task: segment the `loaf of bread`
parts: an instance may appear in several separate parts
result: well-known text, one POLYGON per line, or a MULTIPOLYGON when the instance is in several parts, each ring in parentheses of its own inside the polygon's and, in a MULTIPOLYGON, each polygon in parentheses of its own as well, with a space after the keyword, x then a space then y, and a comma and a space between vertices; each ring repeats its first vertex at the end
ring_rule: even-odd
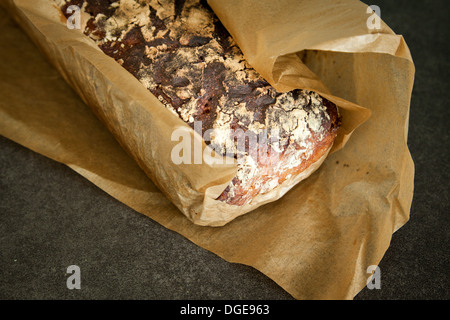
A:
POLYGON ((241 51, 205 1, 196 0, 53 0, 68 19, 72 12, 69 7, 75 5, 80 7, 84 23, 80 30, 95 42, 104 53, 113 58, 136 78, 170 110, 194 129, 196 123, 201 123, 202 137, 208 131, 213 133, 204 141, 219 154, 231 156, 237 159, 238 173, 217 199, 231 205, 241 206, 250 203, 255 196, 271 191, 288 179, 304 172, 328 153, 336 137, 341 121, 337 106, 314 92, 303 90, 296 90, 284 93, 278 92, 247 63, 241 51))

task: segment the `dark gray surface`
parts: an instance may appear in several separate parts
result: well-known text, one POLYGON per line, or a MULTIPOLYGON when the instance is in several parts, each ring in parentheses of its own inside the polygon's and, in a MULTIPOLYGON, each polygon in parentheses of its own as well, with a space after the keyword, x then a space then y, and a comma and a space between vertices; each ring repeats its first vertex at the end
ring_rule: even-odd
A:
MULTIPOLYGON (((67 167, 48 159, 0 136, 0 298, 5 299, 292 299, 292 297, 271 280, 252 268, 227 262, 120 203, 67 167), (82 290, 68 290, 66 286, 66 268, 73 264, 80 266, 82 273, 82 290)), ((450 118, 448 104, 450 100, 449 83, 449 1, 383 1, 366 3, 379 5, 383 19, 395 31, 404 36, 411 50, 416 66, 416 79, 412 99, 409 138, 408 143, 416 166, 415 191, 410 221, 393 235, 392 243, 380 264, 381 290, 363 289, 356 299, 450 299, 449 222, 449 126, 450 118)))

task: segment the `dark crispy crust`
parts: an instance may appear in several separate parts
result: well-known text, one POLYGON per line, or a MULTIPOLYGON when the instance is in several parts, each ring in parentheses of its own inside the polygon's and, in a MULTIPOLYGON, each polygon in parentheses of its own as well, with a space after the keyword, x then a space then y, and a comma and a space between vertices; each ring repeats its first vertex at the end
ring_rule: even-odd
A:
MULTIPOLYGON (((248 78, 240 79, 232 73, 223 61, 234 59, 239 62, 241 53, 231 37, 216 17, 211 13, 211 21, 212 31, 207 35, 201 34, 177 32, 175 36, 171 32, 175 21, 189 14, 184 1, 175 1, 173 17, 164 19, 160 18, 156 9, 146 2, 142 1, 142 6, 149 6, 148 22, 152 25, 153 36, 150 40, 144 36, 141 26, 130 27, 119 40, 111 41, 105 40, 106 32, 102 22, 115 14, 116 7, 111 6, 112 0, 88 0, 84 10, 93 17, 87 22, 84 33, 97 41, 103 52, 112 57, 138 79, 142 80, 144 70, 149 70, 146 75, 151 77, 153 85, 148 89, 194 128, 193 120, 201 120, 203 132, 214 127, 221 110, 217 110, 222 105, 224 113, 231 113, 230 128, 247 132, 254 123, 267 124, 268 113, 282 95, 258 75, 248 78), (192 98, 178 93, 188 85, 196 100, 196 108, 189 121, 183 116, 183 110, 192 98), (214 41, 220 48, 216 53, 224 59, 205 62, 208 58, 206 49, 214 41), (188 62, 179 58, 179 51, 188 48, 198 48, 199 54, 188 62), (232 105, 245 105, 245 115, 235 113, 233 107, 224 106, 223 98, 232 105), (189 72, 181 76, 176 76, 176 71, 186 67, 190 68, 189 72), (148 52, 153 49, 157 51, 158 55, 149 56, 148 52), (203 65, 202 69, 191 67, 189 64, 203 65), (99 14, 104 16, 103 20, 95 19, 99 14)), ((292 133, 288 130, 280 130, 280 135, 284 138, 279 150, 274 151, 270 146, 262 146, 260 151, 268 156, 255 158, 259 168, 258 174, 244 184, 237 176, 217 199, 235 205, 242 205, 249 202, 255 196, 261 193, 261 186, 275 178, 281 184, 288 178, 302 172, 322 157, 332 145, 340 125, 340 117, 336 106, 328 100, 321 98, 321 108, 317 109, 308 98, 310 93, 299 90, 295 90, 283 95, 296 103, 295 109, 301 108, 309 113, 315 113, 320 122, 320 132, 311 131, 306 141, 301 142, 290 139, 292 133), (313 145, 313 152, 303 158, 302 162, 297 166, 275 171, 270 158, 275 155, 279 162, 288 164, 292 156, 292 150, 304 150, 304 142, 313 145), (302 106, 299 101, 306 101, 302 106)), ((83 6, 84 0, 68 0, 61 9, 64 14, 68 6, 73 5, 83 6)), ((283 122, 289 111, 273 114, 272 121, 283 122)), ((247 64, 243 72, 256 74, 247 64)), ((202 0, 197 4, 206 10, 210 10, 202 0)), ((235 157, 240 153, 249 150, 236 150, 235 157)), ((122 30, 114 30, 119 38, 122 30)))

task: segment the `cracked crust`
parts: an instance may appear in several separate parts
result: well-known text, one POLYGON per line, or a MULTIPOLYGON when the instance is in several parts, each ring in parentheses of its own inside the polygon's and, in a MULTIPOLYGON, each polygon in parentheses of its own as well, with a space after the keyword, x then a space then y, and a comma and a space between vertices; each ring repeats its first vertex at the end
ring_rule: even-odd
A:
POLYGON ((205 142, 219 154, 234 156, 238 161, 238 174, 217 199, 233 205, 243 205, 251 202, 253 197, 270 191, 291 177, 304 171, 323 156, 331 147, 341 124, 337 106, 313 92, 300 90, 283 93, 278 92, 255 71, 245 60, 240 50, 226 30, 203 0, 86 0, 56 0, 63 13, 69 5, 78 5, 89 18, 83 32, 95 41, 104 53, 112 57, 134 76, 168 108, 193 128, 195 121, 202 121, 202 134, 211 129, 216 130, 205 142), (241 137, 245 143, 237 143, 241 137))

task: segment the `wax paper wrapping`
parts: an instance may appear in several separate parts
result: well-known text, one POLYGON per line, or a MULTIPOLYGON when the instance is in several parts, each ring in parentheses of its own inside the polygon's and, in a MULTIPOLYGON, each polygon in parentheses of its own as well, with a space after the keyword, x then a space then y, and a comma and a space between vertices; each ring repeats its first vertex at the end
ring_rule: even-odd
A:
MULTIPOLYGON (((283 197, 238 218, 220 228, 195 225, 180 212, 141 169, 143 165, 129 157, 130 146, 120 146, 114 137, 86 106, 62 79, 56 71, 50 67, 14 24, 2 13, 0 22, 2 27, 1 41, 10 45, 0 51, 2 61, 0 93, 1 134, 35 151, 68 165, 117 199, 229 261, 246 264, 254 267, 270 277, 297 299, 352 299, 366 283, 368 266, 378 264, 388 247, 392 233, 408 221, 413 189, 414 166, 406 144, 409 108, 414 75, 414 66, 404 41, 383 24, 383 32, 371 34, 367 39, 353 29, 366 21, 366 6, 357 1, 340 1, 336 6, 329 2, 322 2, 331 10, 324 10, 320 16, 322 29, 315 26, 315 33, 328 28, 335 29, 336 20, 345 21, 347 12, 359 11, 327 43, 317 43, 309 48, 303 45, 279 55, 274 64, 279 66, 283 60, 290 59, 307 73, 308 77, 297 74, 290 77, 289 69, 279 72, 286 81, 279 83, 271 78, 272 84, 289 86, 290 79, 310 79, 336 100, 346 99, 349 114, 360 105, 370 109, 373 116, 357 130, 350 140, 345 135, 339 144, 347 143, 343 149, 330 155, 318 171, 295 187, 283 197)), ((32 9, 18 10, 9 2, 9 7, 24 29, 34 30, 32 9)), ((230 7, 215 10, 234 36, 230 10, 239 3, 230 1, 230 7)), ((217 185, 234 175, 234 168, 209 168, 222 173, 217 185)), ((292 8, 293 2, 282 2, 286 11, 303 15, 292 8)), ((267 5, 266 1, 259 1, 255 7, 267 5)), ((240 43, 247 57, 249 48, 240 43)), ((136 101, 142 97, 133 91, 136 101)), ((53 29, 49 26, 47 32, 51 34, 53 29)), ((45 37, 37 41, 49 41, 45 37)), ((67 43, 67 49, 75 44, 67 43)))

